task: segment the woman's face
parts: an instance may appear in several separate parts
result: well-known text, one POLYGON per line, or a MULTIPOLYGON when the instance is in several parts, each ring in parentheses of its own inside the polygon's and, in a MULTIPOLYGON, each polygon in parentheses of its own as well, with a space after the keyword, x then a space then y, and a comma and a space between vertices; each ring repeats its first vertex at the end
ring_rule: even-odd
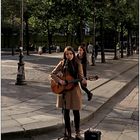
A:
POLYGON ((81 56, 83 56, 84 51, 83 50, 80 46, 78 49, 78 54, 81 56))
POLYGON ((74 56, 72 51, 67 51, 66 50, 65 55, 68 60, 72 60, 74 56))

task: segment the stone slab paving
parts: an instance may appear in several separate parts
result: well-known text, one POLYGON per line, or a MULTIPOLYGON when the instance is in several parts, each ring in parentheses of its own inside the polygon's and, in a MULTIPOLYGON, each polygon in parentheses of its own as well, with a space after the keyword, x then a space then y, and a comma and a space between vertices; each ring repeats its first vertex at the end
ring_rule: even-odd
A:
MULTIPOLYGON (((51 126, 55 127, 62 123, 62 116, 61 109, 56 109, 55 105, 56 97, 51 91, 49 83, 49 77, 48 79, 49 74, 57 62, 61 55, 56 55, 56 59, 49 54, 51 57, 45 55, 39 56, 33 56, 25 58, 26 62, 25 72, 27 76, 26 79, 28 83, 26 86, 15 86, 16 72, 16 67, 17 63, 16 59, 14 60, 10 60, 6 57, 2 59, 2 133, 9 133, 17 131, 22 131, 35 130, 41 128, 47 129, 48 128, 50 129, 51 126)), ((88 74, 95 74, 99 75, 100 79, 96 81, 88 81, 88 88, 91 89, 94 95, 92 101, 88 102, 85 94, 83 94, 83 105, 82 116, 81 114, 83 120, 92 114, 112 96, 118 91, 125 85, 138 75, 138 70, 137 66, 138 60, 138 56, 134 56, 131 58, 125 58, 117 61, 109 60, 104 64, 97 63, 95 67, 88 66, 88 74), (123 77, 117 79, 118 76, 128 69, 130 73, 123 74, 123 77), (106 86, 102 85, 103 83, 108 81, 114 78, 112 81, 107 83, 106 86), (113 88, 113 92, 111 92, 110 87, 113 88), (99 86, 101 88, 95 88, 99 86)))
POLYGON ((136 87, 127 97, 114 107, 112 111, 108 114, 96 128, 102 131, 102 140, 138 140, 138 133, 139 135, 138 129, 139 125, 138 120, 139 115, 138 114, 138 87, 136 87), (133 118, 133 114, 136 110, 137 114, 137 119, 133 118))
MULTIPOLYGON (((136 87, 127 95, 126 95, 123 93, 121 93, 125 95, 121 96, 121 95, 116 99, 117 105, 116 103, 110 104, 106 106, 107 110, 110 109, 109 113, 108 113, 104 110, 99 113, 98 113, 97 117, 95 114, 95 117, 86 123, 81 126, 81 130, 82 138, 81 140, 84 140, 84 133, 90 126, 90 128, 95 130, 99 130, 102 132, 101 139, 102 140, 127 140, 125 139, 132 140, 138 140, 138 118, 137 120, 133 118, 133 115, 135 111, 138 111, 138 87, 136 87), (128 115, 127 117, 126 111, 129 111, 131 115, 128 115)), ((31 137, 35 140, 49 139, 47 140, 57 140, 58 137, 63 136, 62 131, 63 130, 57 130, 57 131, 49 133, 46 132, 46 133, 40 135, 34 136, 31 137)), ((73 125, 72 130, 74 132, 74 127, 73 125)), ((138 117, 138 112, 137 114, 137 119, 138 117)), ((74 137, 74 133, 72 134, 74 137)))

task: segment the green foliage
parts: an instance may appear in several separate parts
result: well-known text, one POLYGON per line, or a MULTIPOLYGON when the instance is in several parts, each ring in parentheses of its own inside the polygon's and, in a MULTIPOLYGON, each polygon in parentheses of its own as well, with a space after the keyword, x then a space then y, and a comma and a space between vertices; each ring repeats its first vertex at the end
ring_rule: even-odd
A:
MULTIPOLYGON (((70 43, 70 36, 81 34, 79 27, 81 28, 90 27, 92 35, 93 23, 93 17, 96 16, 96 30, 98 31, 100 28, 100 23, 101 17, 103 20, 103 28, 120 32, 120 27, 123 23, 125 34, 127 28, 131 28, 132 31, 138 29, 139 19, 138 14, 139 16, 139 9, 138 11, 139 1, 137 0, 113 0, 95 1, 97 2, 86 0, 24 0, 24 20, 28 19, 29 28, 32 32, 32 34, 36 34, 42 37, 48 35, 48 31, 55 36, 57 34, 62 34, 65 41, 68 40, 70 43), (95 3, 95 8, 94 6, 95 3)), ((20 19, 21 17, 20 12, 21 0, 2 0, 1 2, 2 28, 4 29, 10 26, 15 28, 15 26, 20 29, 20 19)), ((84 38, 85 41, 85 35, 84 38)), ((74 41, 71 42, 74 43, 74 41)))

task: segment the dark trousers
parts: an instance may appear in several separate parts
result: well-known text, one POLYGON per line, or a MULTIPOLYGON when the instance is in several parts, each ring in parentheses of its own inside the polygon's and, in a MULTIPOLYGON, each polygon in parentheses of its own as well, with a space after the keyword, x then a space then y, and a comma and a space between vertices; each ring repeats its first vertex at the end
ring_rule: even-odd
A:
POLYGON ((90 92, 86 87, 81 84, 82 91, 83 89, 87 94, 88 96, 90 93, 90 92))
MULTIPOLYGON (((70 110, 69 109, 65 109, 64 111, 64 115, 65 127, 68 131, 71 131, 70 120, 70 110)), ((79 131, 80 123, 80 114, 79 110, 73 110, 74 120, 75 127, 75 131, 79 131)))

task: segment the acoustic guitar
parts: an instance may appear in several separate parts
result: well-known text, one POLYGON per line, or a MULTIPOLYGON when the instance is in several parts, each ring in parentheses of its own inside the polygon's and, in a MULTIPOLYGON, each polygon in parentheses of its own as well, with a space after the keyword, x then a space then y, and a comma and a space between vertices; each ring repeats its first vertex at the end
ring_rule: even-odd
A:
MULTIPOLYGON (((72 76, 68 75, 64 77, 59 77, 60 79, 65 81, 66 83, 66 85, 61 85, 61 84, 56 82, 55 80, 51 79, 51 86, 52 92, 54 92, 56 94, 63 94, 65 90, 66 91, 71 90, 73 87, 74 89, 75 83, 81 82, 81 79, 74 79, 72 76)), ((98 76, 89 76, 89 77, 85 79, 89 80, 93 79, 97 80, 98 78, 98 76)), ((88 85, 84 85, 85 87, 88 85)))

